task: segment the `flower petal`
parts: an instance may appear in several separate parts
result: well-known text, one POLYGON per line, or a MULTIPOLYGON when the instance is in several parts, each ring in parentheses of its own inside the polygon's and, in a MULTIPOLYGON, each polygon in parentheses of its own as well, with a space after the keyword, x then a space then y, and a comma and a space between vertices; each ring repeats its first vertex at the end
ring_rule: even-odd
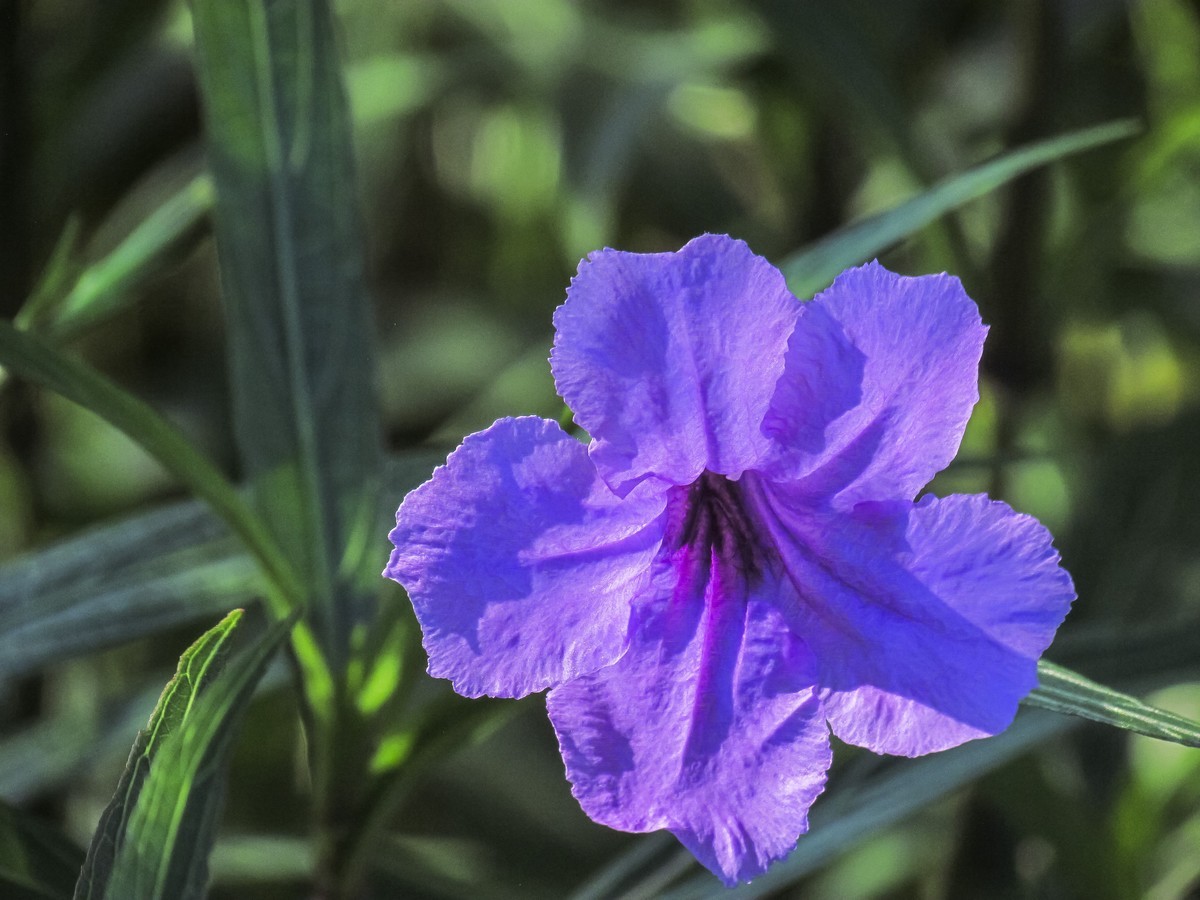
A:
POLYGON ((650 565, 661 542, 665 487, 652 483, 620 500, 599 480, 582 444, 566 435, 556 423, 535 418, 501 419, 485 431, 467 437, 429 481, 404 498, 390 537, 396 548, 384 573, 407 588, 421 626, 431 675, 452 679, 456 691, 467 696, 522 696, 605 666, 618 658, 626 646, 631 600, 647 582, 650 565))
POLYGON ((693 482, 704 469, 734 477, 755 464, 770 446, 760 430, 776 383, 783 370, 785 347, 801 309, 778 271, 740 242, 723 235, 703 235, 675 253, 639 254, 609 250, 594 253, 582 264, 553 320, 557 331, 551 361, 557 388, 593 440, 589 454, 606 481, 620 494, 651 473, 680 486, 693 482))
POLYGON ((861 500, 909 500, 953 459, 978 396, 978 365, 986 332, 976 307, 957 278, 945 274, 905 278, 873 263, 847 271, 810 303, 789 345, 786 364, 763 428, 779 445, 789 448, 786 465, 774 464, 769 473, 773 479, 805 477, 808 492, 833 498, 832 506, 848 510, 861 500), (814 441, 813 429, 822 429, 824 441, 814 441))
POLYGON ((713 579, 703 597, 694 596, 683 578, 682 595, 667 593, 635 613, 636 631, 628 653, 615 665, 555 688, 548 696, 548 710, 557 734, 574 795, 594 821, 634 833, 669 828, 703 864, 730 885, 756 876, 791 849, 807 825, 807 810, 823 788, 831 753, 828 733, 813 687, 814 670, 811 654, 766 596, 774 594, 774 585, 763 586, 756 597, 713 579))
POLYGON ((917 505, 899 502, 860 505, 851 516, 801 510, 769 491, 748 491, 765 516, 785 565, 802 596, 791 620, 818 660, 824 707, 836 736, 878 752, 913 756, 947 748, 971 739, 999 733, 1011 723, 1020 700, 1037 685, 1036 663, 1064 618, 1075 595, 1069 575, 1061 568, 1049 534, 1037 521, 985 496, 924 497, 917 505))

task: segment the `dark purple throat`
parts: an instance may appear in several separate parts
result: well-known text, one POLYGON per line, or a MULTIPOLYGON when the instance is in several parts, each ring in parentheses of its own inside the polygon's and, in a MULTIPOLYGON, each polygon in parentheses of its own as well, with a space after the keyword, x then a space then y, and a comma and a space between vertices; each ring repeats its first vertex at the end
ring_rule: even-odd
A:
POLYGON ((761 575, 766 555, 760 533, 738 483, 706 470, 694 483, 679 490, 677 502, 683 503, 682 515, 676 518, 677 526, 668 546, 675 550, 687 548, 692 559, 710 558, 715 565, 730 566, 746 580, 756 580, 761 575))

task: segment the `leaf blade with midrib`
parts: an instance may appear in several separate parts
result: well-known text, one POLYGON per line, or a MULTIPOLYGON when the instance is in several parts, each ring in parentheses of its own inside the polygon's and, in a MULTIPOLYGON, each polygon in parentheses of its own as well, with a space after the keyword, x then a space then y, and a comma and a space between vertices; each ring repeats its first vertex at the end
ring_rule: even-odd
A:
POLYGON ((192 0, 197 70, 205 112, 208 155, 216 191, 214 222, 229 329, 235 431, 243 464, 255 488, 255 501, 309 592, 308 611, 322 648, 335 665, 346 655, 351 627, 366 617, 377 580, 376 546, 358 537, 384 525, 377 511, 382 445, 375 394, 369 302, 365 288, 347 104, 340 74, 332 13, 325 2, 224 3, 217 0, 192 0))
POLYGON ((130 898, 189 900, 203 897, 207 883, 206 859, 213 843, 223 795, 224 773, 238 722, 271 657, 289 633, 290 621, 279 622, 242 651, 231 656, 231 642, 243 615, 236 609, 183 653, 176 676, 167 684, 146 728, 139 733, 112 801, 101 817, 76 887, 75 900, 114 900, 130 898))

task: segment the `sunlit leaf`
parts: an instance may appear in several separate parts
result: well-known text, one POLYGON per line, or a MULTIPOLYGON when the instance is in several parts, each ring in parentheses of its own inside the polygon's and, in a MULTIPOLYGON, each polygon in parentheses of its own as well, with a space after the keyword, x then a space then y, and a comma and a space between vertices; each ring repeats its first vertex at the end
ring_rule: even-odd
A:
POLYGON ((113 799, 101 817, 75 892, 75 898, 177 898, 181 900, 205 897, 208 879, 207 857, 213 843, 223 798, 225 768, 240 718, 271 657, 287 635, 290 624, 281 621, 238 654, 232 654, 232 641, 242 617, 240 609, 230 614, 189 648, 181 658, 177 674, 166 687, 146 728, 138 736, 113 799))

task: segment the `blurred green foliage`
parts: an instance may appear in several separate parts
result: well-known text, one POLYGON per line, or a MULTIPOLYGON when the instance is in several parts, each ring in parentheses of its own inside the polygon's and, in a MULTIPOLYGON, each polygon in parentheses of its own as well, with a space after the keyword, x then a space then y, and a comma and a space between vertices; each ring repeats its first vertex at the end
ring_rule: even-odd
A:
MULTIPOLYGON (((991 327, 978 406, 958 461, 933 484, 934 491, 988 491, 1051 525, 1081 596, 1050 656, 1133 691, 1171 685, 1155 699, 1186 716, 1200 717, 1200 661, 1177 640, 1200 632, 1200 128, 1200 9, 1185 0, 918 0, 814 2, 791 0, 343 0, 335 6, 351 105, 377 332, 383 421, 391 450, 449 445, 502 414, 560 414, 547 364, 551 316, 581 255, 606 244, 632 250, 673 250, 702 230, 731 232, 776 262, 842 225, 898 204, 943 177, 1035 139, 1126 116, 1143 123, 1139 136, 1036 171, 944 218, 882 254, 887 266, 908 273, 948 270, 961 276, 991 327)), ((42 327, 159 409, 228 468, 235 467, 216 258, 210 231, 188 8, 175 0, 0 0, 0 314, 42 327)), ((873 833, 778 896, 1184 898, 1200 890, 1200 753, 1088 725, 1043 736, 1039 747, 896 825, 873 833)), ((412 760, 412 776, 393 783, 399 805, 373 866, 379 896, 556 898, 601 882, 629 896, 656 896, 694 873, 668 843, 616 834, 589 823, 570 797, 551 732, 533 698, 499 722, 420 677, 421 651, 388 631, 351 675, 359 703, 373 714, 396 683, 442 741, 417 754, 414 722, 400 714, 375 751, 381 768, 412 760)), ((168 631, 78 660, 44 659, 38 672, 0 682, 0 784, 4 797, 86 845, 157 690, 197 630, 182 617, 168 631)), ((0 549, 5 558, 179 493, 180 488, 107 424, 51 395, 10 379, 0 386, 0 549)), ((305 743, 277 678, 251 707, 234 759, 225 828, 213 861, 217 897, 299 897, 315 861, 306 840, 305 743)), ((224 546, 197 543, 178 552, 199 555, 234 606, 252 577, 224 546)), ((888 763, 842 746, 826 804, 888 763)), ((124 545, 112 537, 57 555, 52 564, 84 573, 124 545)), ((156 571, 162 591, 196 591, 195 616, 212 616, 215 594, 156 571)), ((161 520, 176 541, 200 525, 184 516, 161 520)), ((129 559, 130 583, 150 577, 129 559)))

